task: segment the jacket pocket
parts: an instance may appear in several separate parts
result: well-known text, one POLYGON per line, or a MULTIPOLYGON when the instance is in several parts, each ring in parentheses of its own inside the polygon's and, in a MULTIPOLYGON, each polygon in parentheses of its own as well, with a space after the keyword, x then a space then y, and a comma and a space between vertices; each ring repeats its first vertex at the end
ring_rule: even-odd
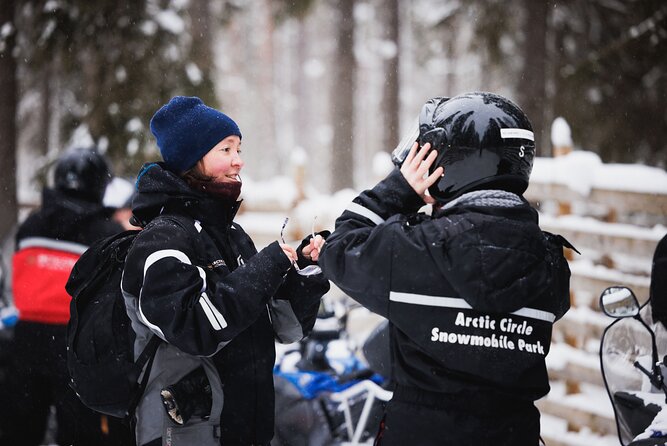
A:
POLYGON ((180 426, 171 421, 165 413, 163 416, 163 427, 162 442, 163 446, 220 446, 220 428, 219 423, 207 419, 189 420, 187 424, 180 426))
MULTIPOLYGON (((201 364, 206 376, 203 380, 208 382, 210 389, 210 413, 209 417, 194 416, 182 425, 178 425, 169 415, 167 410, 162 411, 162 446, 220 446, 220 420, 224 399, 221 382, 215 366, 210 358, 201 358, 201 364)), ((199 370, 192 372, 200 376, 199 370)))

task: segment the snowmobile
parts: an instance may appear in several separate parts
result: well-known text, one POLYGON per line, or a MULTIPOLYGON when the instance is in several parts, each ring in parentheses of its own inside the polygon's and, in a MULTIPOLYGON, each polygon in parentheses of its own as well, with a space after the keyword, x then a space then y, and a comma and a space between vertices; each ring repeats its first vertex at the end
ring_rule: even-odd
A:
POLYGON ((605 314, 616 319, 603 332, 600 349, 601 369, 607 391, 613 407, 620 443, 624 446, 646 446, 667 445, 667 385, 665 381, 667 370, 665 366, 667 349, 666 331, 660 322, 652 323, 650 312, 650 302, 641 307, 632 290, 626 287, 614 286, 604 290, 600 297, 600 307, 605 314))
MULTIPOLYGON (((327 306, 324 298, 314 329, 310 336, 291 349, 284 352, 274 368, 274 377, 276 393, 276 406, 275 435, 271 445, 282 446, 324 446, 335 445, 356 446, 372 444, 384 411, 384 406, 393 394, 385 388, 389 381, 359 358, 349 341, 346 326, 347 317, 350 307, 338 315, 327 306)), ((375 368, 385 370, 381 365, 388 364, 389 347, 386 329, 381 325, 364 341, 363 351, 370 358, 384 358, 385 340, 387 360, 375 368)))

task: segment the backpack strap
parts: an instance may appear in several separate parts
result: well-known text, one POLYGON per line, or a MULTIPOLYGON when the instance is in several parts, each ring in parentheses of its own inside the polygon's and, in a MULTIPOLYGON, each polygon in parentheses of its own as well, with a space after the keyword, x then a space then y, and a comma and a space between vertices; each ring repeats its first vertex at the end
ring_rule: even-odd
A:
POLYGON ((149 379, 154 359, 158 348, 162 341, 158 336, 152 335, 149 341, 135 363, 142 371, 145 365, 146 367, 141 379, 138 390, 130 402, 128 410, 128 415, 133 414, 140 400, 143 395, 149 379))

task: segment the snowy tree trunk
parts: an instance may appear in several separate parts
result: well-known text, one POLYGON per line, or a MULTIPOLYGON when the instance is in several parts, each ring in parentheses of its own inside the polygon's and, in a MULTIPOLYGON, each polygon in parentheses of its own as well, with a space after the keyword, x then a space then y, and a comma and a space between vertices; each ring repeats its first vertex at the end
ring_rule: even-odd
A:
POLYGON ((16 32, 14 23, 15 1, 2 1, 0 5, 0 28, 11 27, 11 31, 7 34, 0 38, 0 89, 1 93, 0 98, 0 165, 4 171, 0 178, 0 201, 3 211, 0 215, 0 242, 5 238, 17 221, 16 176, 16 136, 17 91, 16 64, 13 54, 15 46, 15 38, 16 32))
POLYGON ((524 65, 522 79, 517 88, 521 107, 528 116, 531 121, 535 135, 535 140, 538 156, 544 156, 548 151, 548 133, 545 129, 546 83, 545 73, 546 69, 546 56, 547 52, 546 43, 548 7, 547 2, 530 0, 523 1, 526 14, 525 21, 525 40, 523 48, 523 61, 524 65))
MULTIPOLYGON (((216 101, 212 78, 214 69, 214 60, 212 46, 213 39, 212 34, 212 13, 209 0, 200 0, 189 3, 188 10, 190 17, 190 25, 192 40, 190 54, 192 61, 201 73, 201 79, 193 79, 190 75, 190 80, 198 89, 198 94, 203 98, 204 102, 213 106, 219 106, 216 101)), ((220 107, 224 109, 224 102, 220 107)))
POLYGON ((390 152, 393 150, 400 139, 399 130, 400 100, 400 75, 399 68, 400 64, 399 49, 399 0, 385 0, 385 7, 386 39, 395 45, 396 50, 395 54, 386 61, 385 68, 386 77, 384 85, 383 98, 381 112, 383 115, 383 150, 390 152))
POLYGON ((334 61, 333 73, 332 106, 333 133, 332 152, 332 191, 353 187, 353 163, 354 137, 353 133, 354 123, 354 100, 356 71, 356 63, 354 55, 354 0, 337 0, 335 4, 337 43, 336 57, 334 61))

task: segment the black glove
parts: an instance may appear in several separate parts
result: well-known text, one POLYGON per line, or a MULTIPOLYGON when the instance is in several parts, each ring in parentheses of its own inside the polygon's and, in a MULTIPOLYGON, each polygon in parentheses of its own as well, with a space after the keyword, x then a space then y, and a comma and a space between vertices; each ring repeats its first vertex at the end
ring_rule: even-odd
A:
POLYGON ((192 416, 209 417, 212 404, 212 396, 211 387, 203 367, 199 367, 185 376, 176 383, 161 390, 161 397, 165 408, 171 420, 180 425, 184 425, 192 416))
MULTIPOLYGON (((296 250, 298 259, 297 258, 297 263, 300 268, 304 268, 310 265, 317 265, 317 263, 311 259, 304 256, 301 250, 306 247, 310 242, 313 237, 311 233, 305 238, 303 239, 301 243, 296 250)), ((331 233, 331 231, 326 230, 315 233, 315 235, 320 235, 326 240, 331 233)))

